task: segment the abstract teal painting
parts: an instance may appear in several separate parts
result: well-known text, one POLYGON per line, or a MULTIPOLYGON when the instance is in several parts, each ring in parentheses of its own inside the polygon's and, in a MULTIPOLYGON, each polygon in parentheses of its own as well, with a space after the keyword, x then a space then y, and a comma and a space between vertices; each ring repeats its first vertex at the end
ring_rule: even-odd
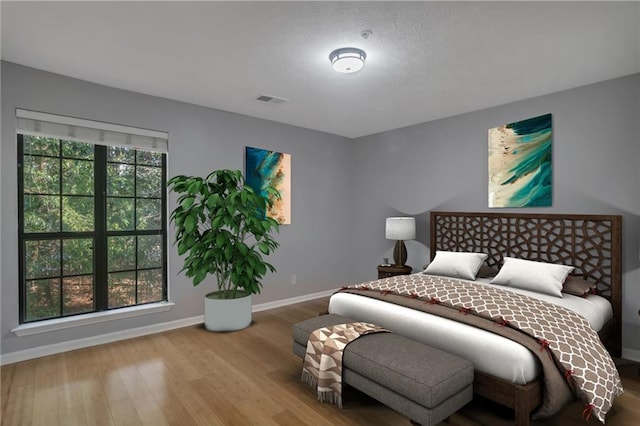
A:
POLYGON ((272 206, 268 211, 264 212, 265 215, 276 220, 281 224, 291 224, 291 155, 263 149, 250 147, 246 147, 245 154, 245 179, 247 184, 255 191, 270 199, 272 206), (280 197, 275 199, 266 189, 270 187, 274 188, 279 191, 280 197))
POLYGON ((552 119, 551 114, 544 115, 492 128, 488 130, 489 159, 489 207, 548 207, 552 205, 552 119))

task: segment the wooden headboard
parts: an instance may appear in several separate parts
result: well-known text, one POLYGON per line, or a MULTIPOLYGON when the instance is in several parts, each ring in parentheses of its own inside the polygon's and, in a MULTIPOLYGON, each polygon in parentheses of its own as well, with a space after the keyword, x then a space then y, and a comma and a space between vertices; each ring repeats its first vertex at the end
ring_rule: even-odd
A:
POLYGON ((597 284, 598 294, 608 299, 613 306, 614 320, 600 333, 603 341, 614 355, 619 356, 621 351, 622 283, 622 249, 621 238, 622 216, 616 215, 525 214, 505 213, 432 212, 430 216, 430 243, 431 259, 435 256, 436 250, 481 252, 488 253, 487 265, 498 268, 502 265, 503 256, 515 257, 529 260, 570 265, 575 267, 573 274, 581 276, 586 280, 597 284))

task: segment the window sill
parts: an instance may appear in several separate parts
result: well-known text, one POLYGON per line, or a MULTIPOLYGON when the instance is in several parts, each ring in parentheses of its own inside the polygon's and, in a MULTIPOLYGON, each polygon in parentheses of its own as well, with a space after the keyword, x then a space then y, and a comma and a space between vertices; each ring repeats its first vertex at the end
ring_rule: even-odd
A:
POLYGON ((99 312, 82 315, 23 324, 11 330, 14 333, 19 337, 26 336, 64 329, 77 327, 120 319, 141 316, 171 310, 175 304, 171 302, 161 302, 124 308, 108 311, 99 312))

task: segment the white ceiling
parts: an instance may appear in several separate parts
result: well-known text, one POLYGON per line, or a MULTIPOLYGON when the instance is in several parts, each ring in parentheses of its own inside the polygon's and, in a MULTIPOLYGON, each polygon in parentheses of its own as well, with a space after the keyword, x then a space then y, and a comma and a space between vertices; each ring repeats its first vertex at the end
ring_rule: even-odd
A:
POLYGON ((640 72, 640 2, 578 2, 138 2, 1 2, 1 55, 4 60, 115 87, 323 131, 352 138, 468 112, 625 75, 640 72), (333 49, 348 46, 360 47, 369 54, 363 71, 346 76, 333 71, 327 56, 333 49), (262 92, 291 100, 287 103, 277 105, 254 100, 262 92), (366 41, 359 34, 367 28, 374 32, 366 41))

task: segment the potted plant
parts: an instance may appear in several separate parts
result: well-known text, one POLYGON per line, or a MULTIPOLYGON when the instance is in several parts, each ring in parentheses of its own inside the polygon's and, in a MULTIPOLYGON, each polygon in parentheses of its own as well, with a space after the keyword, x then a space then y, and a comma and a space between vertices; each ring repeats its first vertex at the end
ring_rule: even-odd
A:
POLYGON ((246 184, 242 173, 238 170, 215 170, 205 178, 180 175, 172 178, 168 183, 170 190, 178 194, 177 206, 169 217, 176 227, 175 241, 179 255, 186 255, 182 272, 192 279, 194 287, 198 285, 211 273, 217 280, 218 290, 207 294, 205 298, 205 327, 212 331, 224 331, 239 330, 251 324, 251 295, 259 293, 262 287, 261 280, 268 271, 275 272, 275 268, 263 259, 263 255, 270 255, 278 246, 271 233, 280 229, 276 220, 266 217, 265 213, 279 193, 273 188, 267 189, 268 198, 263 197, 246 184))

